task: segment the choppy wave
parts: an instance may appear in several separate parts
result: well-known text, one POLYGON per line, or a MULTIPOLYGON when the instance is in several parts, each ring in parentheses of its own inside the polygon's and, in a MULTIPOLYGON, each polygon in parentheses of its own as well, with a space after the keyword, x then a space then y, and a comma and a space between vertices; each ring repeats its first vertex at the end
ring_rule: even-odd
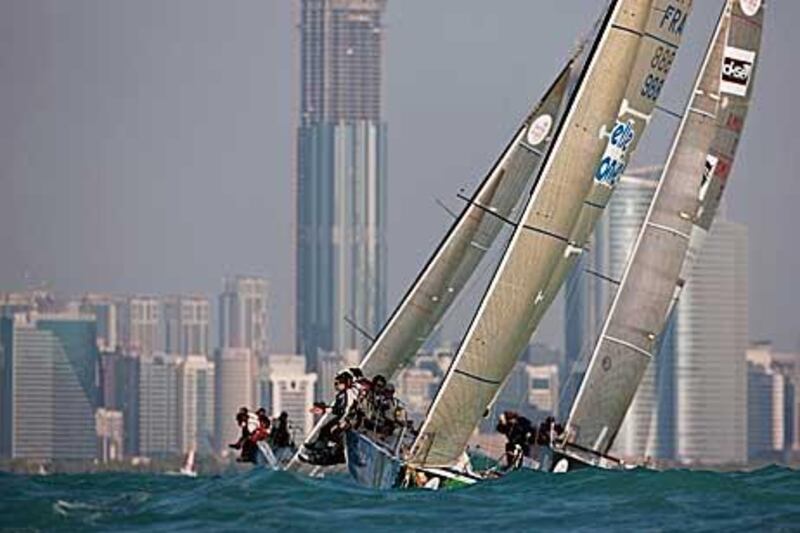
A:
POLYGON ((0 475, 0 528, 133 531, 137 530, 218 531, 256 528, 260 530, 330 530, 342 528, 359 533, 369 530, 398 529, 423 530, 603 530, 800 530, 800 471, 774 466, 751 472, 722 473, 678 470, 662 472, 641 471, 625 472, 580 471, 564 475, 519 472, 503 479, 461 489, 436 493, 421 491, 376 492, 356 486, 345 476, 317 479, 260 470, 215 477, 186 478, 162 475, 115 474, 35 476, 0 475))

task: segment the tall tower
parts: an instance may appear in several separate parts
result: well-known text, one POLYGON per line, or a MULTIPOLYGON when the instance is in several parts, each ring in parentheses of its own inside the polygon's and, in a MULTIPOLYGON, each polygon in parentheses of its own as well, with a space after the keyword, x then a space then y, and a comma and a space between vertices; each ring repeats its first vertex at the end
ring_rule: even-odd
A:
POLYGON ((674 358, 675 416, 675 451, 677 460, 687 463, 716 464, 745 463, 747 456, 747 376, 746 353, 748 347, 747 276, 747 231, 745 227, 718 216, 690 273, 678 309, 676 326, 677 334, 674 358))
POLYGON ((93 316, 69 313, 43 314, 33 312, 0 318, 0 366, 3 370, 0 376, 0 456, 13 459, 93 459, 96 454, 95 410, 99 403, 100 395, 97 381, 98 353, 96 343, 96 323, 93 316))
POLYGON ((219 306, 220 344, 221 348, 246 348, 251 350, 254 356, 260 357, 265 355, 268 347, 268 319, 267 310, 268 284, 265 278, 238 276, 225 279, 223 292, 219 297, 219 306))
POLYGON ((170 354, 189 355, 202 355, 207 356, 209 352, 209 329, 210 303, 207 298, 200 296, 175 296, 164 299, 165 351, 170 354))
POLYGON ((346 316, 364 328, 376 333, 385 315, 386 281, 386 125, 382 117, 382 64, 384 39, 381 19, 387 0, 300 0, 300 114, 297 134, 296 231, 296 344, 299 353, 305 354, 308 366, 315 369, 318 350, 341 353, 348 349, 364 350, 367 341, 344 322, 346 316))
POLYGON ((124 313, 122 328, 123 346, 128 350, 134 351, 140 354, 151 354, 162 349, 163 339, 161 325, 161 302, 158 297, 150 296, 133 296, 128 299, 123 309, 124 313))

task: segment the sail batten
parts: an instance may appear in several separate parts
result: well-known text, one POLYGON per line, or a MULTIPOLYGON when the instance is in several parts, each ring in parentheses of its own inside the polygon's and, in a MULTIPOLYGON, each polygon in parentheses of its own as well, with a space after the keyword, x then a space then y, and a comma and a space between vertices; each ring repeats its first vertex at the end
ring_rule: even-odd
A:
POLYGON ((589 448, 601 454, 607 453, 613 443, 649 362, 654 356, 658 341, 680 296, 688 272, 714 216, 733 160, 746 113, 759 46, 763 7, 759 5, 751 15, 743 13, 740 2, 728 0, 724 5, 674 140, 660 181, 627 263, 619 290, 615 295, 608 315, 567 421, 567 445, 589 448))
MULTIPOLYGON (((642 47, 644 33, 654 29, 672 33, 667 40, 677 46, 691 1, 619 0, 610 3, 596 36, 575 91, 572 95, 518 225, 428 413, 412 450, 412 463, 427 466, 445 466, 457 463, 471 434, 487 407, 492 403, 551 300, 546 292, 564 259, 579 253, 582 244, 572 238, 585 200, 594 201, 593 190, 613 189, 617 175, 624 167, 629 150, 650 120, 648 107, 637 108, 637 100, 630 98, 632 89, 643 93, 642 79, 661 66, 660 85, 672 64, 661 65, 654 60, 651 49, 642 47)), ((654 102, 659 94, 646 95, 654 102)))

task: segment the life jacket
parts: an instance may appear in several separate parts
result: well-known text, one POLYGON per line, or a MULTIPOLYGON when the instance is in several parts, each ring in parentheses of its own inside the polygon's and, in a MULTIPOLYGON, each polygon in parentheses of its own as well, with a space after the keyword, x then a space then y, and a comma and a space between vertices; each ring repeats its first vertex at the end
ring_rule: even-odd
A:
POLYGON ((252 434, 259 428, 260 424, 258 417, 259 416, 252 412, 248 412, 248 417, 246 426, 249 433, 252 434))

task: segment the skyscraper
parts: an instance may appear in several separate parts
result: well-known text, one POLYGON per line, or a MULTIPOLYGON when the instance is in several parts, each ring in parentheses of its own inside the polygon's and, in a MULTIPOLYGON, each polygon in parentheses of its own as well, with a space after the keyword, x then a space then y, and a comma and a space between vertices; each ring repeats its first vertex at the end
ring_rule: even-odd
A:
POLYGON ((295 440, 299 442, 313 428, 314 418, 308 407, 314 402, 314 394, 317 377, 316 373, 306 373, 305 366, 305 359, 302 355, 286 354, 271 354, 268 359, 271 394, 271 406, 272 416, 277 417, 283 411, 287 412, 294 431, 295 440))
POLYGON ((170 354, 191 355, 202 355, 207 356, 209 352, 209 334, 210 304, 207 298, 200 296, 174 296, 165 299, 164 306, 165 330, 165 351, 170 354))
POLYGON ((345 322, 345 316, 374 334, 381 326, 385 313, 386 283, 386 126, 382 116, 382 64, 384 43, 382 17, 387 0, 300 0, 300 114, 297 134, 296 231, 296 345, 298 352, 305 355, 310 368, 315 369, 318 351, 342 353, 348 349, 365 350, 365 339, 345 322))
POLYGON ((748 347, 747 276, 747 232, 745 227, 718 216, 690 273, 677 311, 674 373, 675 401, 675 458, 681 462, 709 464, 744 463, 747 457, 747 376, 746 353, 748 347))
POLYGON ((72 313, 40 314, 35 312, 0 318, 0 341, 2 348, 0 387, 0 455, 12 458, 47 459, 93 459, 96 455, 95 409, 99 406, 98 363, 94 317, 72 313))
POLYGON ((254 367, 252 351, 246 348, 224 348, 217 351, 215 362, 215 391, 216 395, 215 404, 215 441, 217 449, 225 454, 227 451, 226 443, 234 441, 238 438, 240 431, 235 421, 235 415, 239 408, 245 406, 251 408, 254 396, 254 380, 253 371, 254 367))
POLYGON ((180 449, 178 437, 179 429, 178 372, 179 358, 160 353, 144 354, 139 357, 139 396, 138 400, 139 414, 139 454, 146 456, 163 456, 179 453, 180 449))
POLYGON ((787 444, 786 434, 787 422, 786 396, 787 382, 786 377, 773 369, 768 351, 755 348, 747 351, 747 444, 749 460, 775 460, 780 458, 787 444))
POLYGON ((119 344, 119 327, 121 300, 113 295, 90 293, 83 296, 79 304, 80 311, 84 313, 89 313, 95 316, 97 327, 97 339, 98 347, 101 351, 108 352, 113 352, 119 344))
POLYGON ((129 298, 123 307, 122 332, 122 343, 125 349, 141 354, 151 354, 163 348, 163 342, 161 324, 161 303, 159 298, 151 296, 134 296, 129 298))
POLYGON ((220 348, 248 348, 256 357, 265 356, 268 346, 267 301, 268 282, 264 279, 259 277, 235 276, 237 277, 224 279, 224 289, 219 299, 220 348))
POLYGON ((209 361, 204 355, 189 355, 183 357, 178 366, 177 383, 178 391, 178 445, 181 451, 185 453, 193 449, 197 451, 210 449, 208 445, 213 436, 214 426, 214 363, 209 361))

